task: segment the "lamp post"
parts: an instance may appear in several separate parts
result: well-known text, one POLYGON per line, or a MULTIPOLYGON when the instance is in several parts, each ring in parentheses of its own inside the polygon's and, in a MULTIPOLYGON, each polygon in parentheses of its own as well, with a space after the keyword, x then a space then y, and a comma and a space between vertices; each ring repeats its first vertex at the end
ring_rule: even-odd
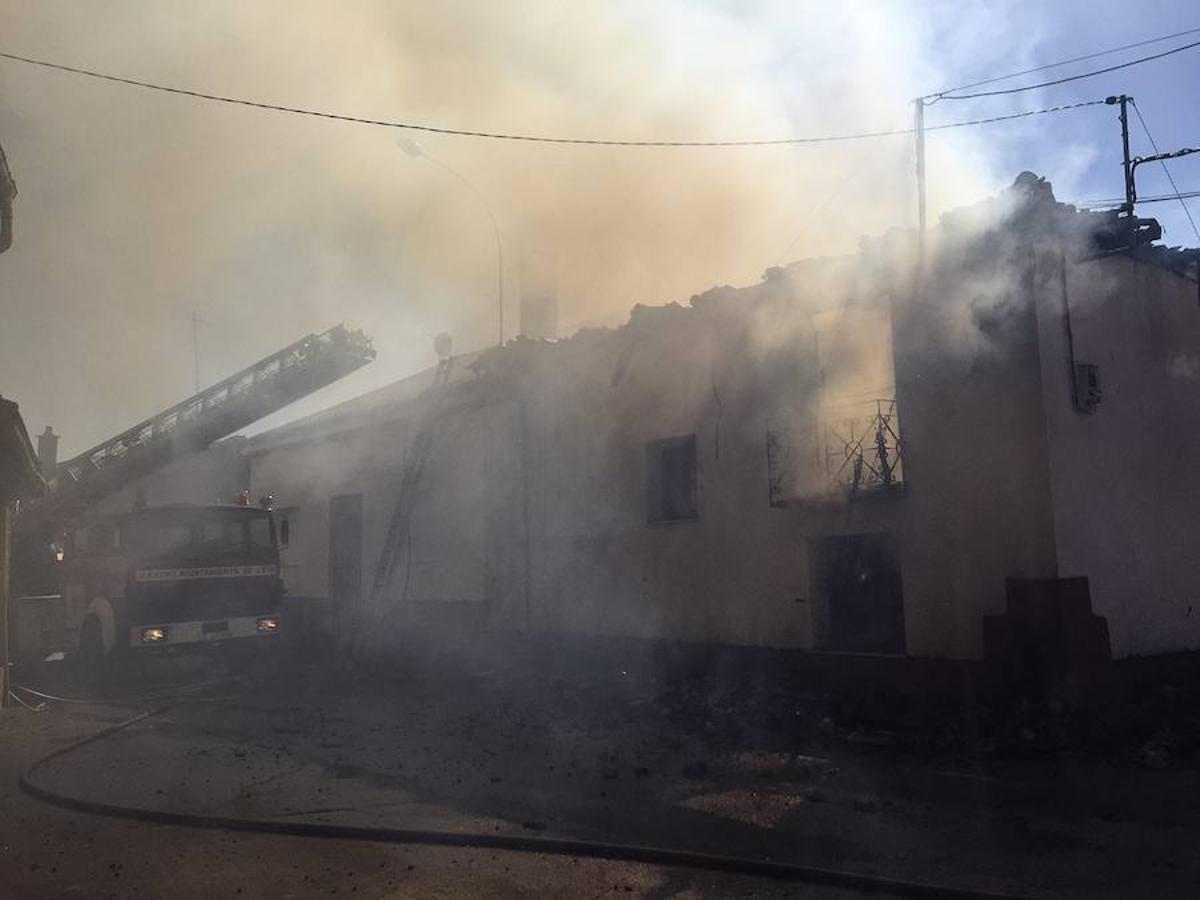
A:
POLYGON ((411 138, 401 137, 397 142, 399 147, 410 157, 424 159, 448 173, 461 183, 473 195, 485 212, 492 227, 495 240, 497 260, 497 304, 498 326, 498 345, 502 347, 504 340, 504 316, 503 255, 500 231, 494 215, 484 196, 472 182, 454 168, 427 153, 421 145, 411 138))

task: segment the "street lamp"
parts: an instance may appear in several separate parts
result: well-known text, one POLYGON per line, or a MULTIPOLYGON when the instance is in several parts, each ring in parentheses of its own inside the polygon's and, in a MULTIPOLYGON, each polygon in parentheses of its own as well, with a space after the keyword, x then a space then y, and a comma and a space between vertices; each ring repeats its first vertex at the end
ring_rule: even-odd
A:
POLYGON ((496 219, 484 196, 473 183, 455 169, 427 153, 421 145, 414 140, 406 136, 398 139, 397 144, 409 157, 424 159, 448 173, 464 185, 479 203, 485 212, 492 226, 496 245, 497 265, 498 344, 502 346, 504 342, 504 305, 503 272, 504 267, 501 237, 496 219))

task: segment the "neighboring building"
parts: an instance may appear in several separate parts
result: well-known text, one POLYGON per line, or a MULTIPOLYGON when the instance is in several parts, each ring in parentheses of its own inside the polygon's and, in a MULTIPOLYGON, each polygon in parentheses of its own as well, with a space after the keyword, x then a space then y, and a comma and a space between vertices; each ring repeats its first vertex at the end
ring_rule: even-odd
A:
POLYGON ((0 147, 0 254, 6 251, 12 246, 13 236, 13 202, 17 194, 17 188, 8 166, 6 158, 2 147, 0 147))
POLYGON ((10 668, 10 588, 12 531, 17 505, 21 500, 35 496, 45 488, 35 453, 16 403, 0 397, 0 707, 8 705, 10 668))
POLYGON ((1027 175, 999 199, 945 217, 927 236, 926 263, 918 265, 913 234, 891 234, 847 258, 806 261, 770 271, 758 286, 709 290, 685 306, 636 307, 626 326, 586 331, 553 343, 521 340, 456 363, 449 385, 431 390, 433 370, 256 438, 247 447, 252 492, 274 494, 286 543, 282 557, 289 594, 325 611, 329 627, 382 634, 423 625, 454 629, 581 634, 975 660, 983 654, 983 617, 1005 611, 1007 579, 1089 577, 1093 611, 1106 618, 1116 656, 1200 648, 1200 562, 1190 530, 1200 473, 1188 465, 1200 433, 1200 325, 1194 256, 1153 246, 1121 251, 1111 218, 1056 204, 1046 183, 1027 175), (399 496, 407 504, 395 577, 374 596, 371 582, 399 496))
POLYGON ((44 482, 40 471, 36 453, 30 441, 17 403, 0 397, 0 502, 8 503, 35 496, 44 489, 44 482))

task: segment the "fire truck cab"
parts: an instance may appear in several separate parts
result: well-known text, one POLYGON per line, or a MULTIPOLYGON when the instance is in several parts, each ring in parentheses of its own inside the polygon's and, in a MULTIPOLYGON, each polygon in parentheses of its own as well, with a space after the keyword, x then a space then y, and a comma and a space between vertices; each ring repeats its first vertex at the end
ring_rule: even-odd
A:
POLYGON ((85 662, 123 659, 171 651, 207 649, 234 644, 245 645, 277 638, 281 627, 280 610, 283 592, 274 524, 270 510, 238 505, 189 506, 143 507, 124 514, 86 518, 67 531, 63 557, 62 586, 67 632, 78 657, 85 662))

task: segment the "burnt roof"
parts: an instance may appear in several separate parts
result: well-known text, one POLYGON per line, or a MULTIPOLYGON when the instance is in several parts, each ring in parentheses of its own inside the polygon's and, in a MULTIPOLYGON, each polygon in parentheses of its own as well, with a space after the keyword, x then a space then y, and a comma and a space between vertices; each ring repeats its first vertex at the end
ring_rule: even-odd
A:
MULTIPOLYGON (((719 285, 692 297, 689 304, 634 305, 626 322, 613 328, 588 327, 555 341, 519 337, 503 345, 456 357, 451 385, 457 388, 520 373, 532 360, 561 359, 561 354, 598 351, 616 354, 629 342, 649 333, 671 333, 685 318, 732 308, 747 309, 751 303, 803 302, 815 311, 842 301, 819 289, 823 280, 860 281, 860 292, 887 275, 888 257, 915 245, 913 229, 895 229, 880 238, 863 238, 860 252, 832 257, 810 257, 767 269, 760 283, 742 287, 719 285)), ((980 202, 944 213, 938 227, 942 232, 966 234, 1025 229, 1034 234, 1053 234, 1078 244, 1084 256, 1125 253, 1146 264, 1158 266, 1187 278, 1196 279, 1200 251, 1149 243, 1113 248, 1112 236, 1129 234, 1115 213, 1086 210, 1056 200, 1051 183, 1031 172, 1022 172, 1007 190, 980 202), (988 224, 982 232, 978 227, 980 221, 988 224)), ((326 439, 345 432, 409 416, 433 378, 433 366, 386 386, 249 439, 248 455, 291 444, 326 439)), ((1144 239, 1159 232, 1154 219, 1135 219, 1134 230, 1144 239)))

